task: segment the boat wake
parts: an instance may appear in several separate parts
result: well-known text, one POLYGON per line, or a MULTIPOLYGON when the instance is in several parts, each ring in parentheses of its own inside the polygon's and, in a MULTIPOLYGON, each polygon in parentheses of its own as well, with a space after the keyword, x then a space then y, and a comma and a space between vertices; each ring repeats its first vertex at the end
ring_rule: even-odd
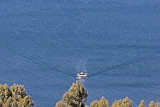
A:
POLYGON ((78 79, 84 79, 92 77, 103 73, 109 71, 120 68, 126 66, 132 65, 137 63, 149 61, 159 58, 158 53, 159 55, 160 51, 157 51, 153 53, 155 54, 151 53, 149 53, 151 54, 143 57, 140 57, 134 60, 122 63, 115 65, 113 65, 109 67, 107 66, 108 67, 104 67, 104 70, 98 71, 94 73, 91 73, 87 72, 87 61, 80 61, 77 65, 76 67, 77 75, 65 72, 62 71, 55 66, 50 66, 46 63, 42 62, 41 60, 37 59, 34 57, 30 55, 24 54, 26 53, 21 53, 15 52, 8 50, 0 50, 1 51, 14 54, 20 56, 29 60, 31 60, 36 64, 40 65, 51 70, 56 71, 69 76, 72 77, 76 77, 76 75, 78 79))

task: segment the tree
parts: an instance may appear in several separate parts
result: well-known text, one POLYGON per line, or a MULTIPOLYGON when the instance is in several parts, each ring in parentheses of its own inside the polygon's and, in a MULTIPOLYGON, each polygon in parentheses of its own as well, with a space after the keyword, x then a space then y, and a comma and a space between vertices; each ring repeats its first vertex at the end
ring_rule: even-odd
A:
POLYGON ((121 99, 117 101, 117 99, 112 105, 112 107, 133 107, 132 102, 127 96, 126 98, 124 98, 121 102, 121 99))
POLYGON ((157 102, 155 105, 157 106, 155 107, 160 107, 160 103, 157 102))
POLYGON ((12 97, 12 93, 10 89, 9 89, 7 84, 1 85, 0 83, 0 107, 4 105, 4 104, 11 95, 12 97))
POLYGON ((26 92, 25 91, 24 86, 20 85, 18 85, 14 84, 10 89, 7 84, 1 85, 0 83, 0 107, 4 107, 2 106, 7 107, 30 107, 34 105, 34 104, 30 96, 27 96, 26 92))
POLYGON ((109 107, 109 104, 107 100, 103 97, 101 97, 101 98, 98 102, 97 100, 92 102, 90 105, 90 107, 109 107))
POLYGON ((141 100, 141 102, 139 106, 140 107, 145 107, 144 100, 141 100))
POLYGON ((61 100, 58 102, 57 101, 56 107, 72 107, 70 106, 65 102, 61 100))
POLYGON ((132 102, 127 96, 124 100, 123 98, 122 105, 122 107, 132 107, 133 105, 132 106, 132 102))
POLYGON ((68 92, 67 92, 63 95, 63 99, 59 101, 56 105, 56 107, 64 107, 62 106, 67 105, 67 107, 85 107, 84 103, 86 100, 87 95, 88 97, 88 92, 86 91, 85 90, 84 86, 78 81, 76 81, 76 85, 74 82, 72 85, 69 89, 68 92))
POLYGON ((149 105, 149 107, 160 107, 160 103, 157 102, 155 105, 154 101, 151 101, 149 105))
POLYGON ((154 101, 151 101, 149 105, 149 107, 155 107, 155 105, 154 101))
POLYGON ((11 86, 11 88, 10 88, 12 92, 13 97, 20 96, 22 98, 24 98, 27 94, 25 92, 24 86, 20 85, 13 84, 15 85, 11 86))
POLYGON ((102 97, 98 103, 98 107, 109 107, 109 104, 107 100, 103 97, 102 97))
POLYGON ((121 99, 119 100, 115 100, 115 102, 113 102, 112 107, 121 107, 122 103, 121 99))
MULTIPOLYGON (((109 107, 109 104, 107 100, 102 96, 100 100, 98 101, 96 100, 91 102, 93 103, 90 103, 90 106, 84 105, 85 100, 86 102, 86 97, 88 96, 88 92, 86 91, 85 90, 84 86, 78 81, 76 81, 76 85, 74 82, 72 85, 69 89, 68 92, 66 92, 63 96, 62 101, 61 99, 58 103, 57 101, 56 107, 109 107)), ((119 100, 114 100, 116 101, 112 103, 112 107, 133 107, 132 102, 128 97, 127 97, 122 100, 121 99, 119 100)), ((157 102, 156 105, 152 100, 149 105, 149 107, 160 107, 160 103, 157 102)), ((142 99, 141 102, 139 106, 140 107, 145 107, 144 101, 142 99)), ((4 97, 9 97, 7 96, 11 93, 8 91, 6 91, 6 95, 5 93, 4 97)), ((9 101, 16 105, 16 103, 14 103, 14 100, 10 99, 9 101)), ((25 95, 24 91, 21 91, 20 95, 25 95)), ((2 101, 3 100, 0 100, 0 105, 2 101)), ((7 87, 6 88, 7 90, 7 87)))
POLYGON ((96 100, 94 101, 90 104, 90 107, 98 107, 98 101, 96 100))

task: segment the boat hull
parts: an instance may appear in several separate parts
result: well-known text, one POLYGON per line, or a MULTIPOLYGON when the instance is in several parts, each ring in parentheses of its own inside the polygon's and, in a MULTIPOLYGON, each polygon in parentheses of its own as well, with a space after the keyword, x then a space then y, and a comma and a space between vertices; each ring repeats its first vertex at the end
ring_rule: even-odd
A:
POLYGON ((80 79, 86 79, 87 78, 87 74, 77 74, 77 78, 80 79))

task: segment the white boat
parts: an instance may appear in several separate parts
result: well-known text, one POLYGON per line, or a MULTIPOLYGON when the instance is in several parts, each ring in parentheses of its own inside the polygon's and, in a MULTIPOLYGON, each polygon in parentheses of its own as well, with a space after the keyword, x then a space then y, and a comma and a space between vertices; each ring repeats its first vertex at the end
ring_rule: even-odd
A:
POLYGON ((81 79, 85 79, 87 77, 87 73, 81 72, 79 73, 77 73, 77 78, 81 79))

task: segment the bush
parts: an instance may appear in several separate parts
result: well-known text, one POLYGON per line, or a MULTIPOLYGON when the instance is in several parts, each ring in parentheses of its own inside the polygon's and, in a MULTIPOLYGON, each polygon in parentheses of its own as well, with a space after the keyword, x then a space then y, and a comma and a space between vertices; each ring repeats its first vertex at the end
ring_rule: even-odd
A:
POLYGON ((18 85, 14 84, 10 89, 7 84, 1 85, 0 83, 0 107, 4 107, 2 106, 7 107, 30 107, 34 105, 34 104, 30 96, 27 96, 27 94, 25 92, 24 86, 20 85, 18 85))

